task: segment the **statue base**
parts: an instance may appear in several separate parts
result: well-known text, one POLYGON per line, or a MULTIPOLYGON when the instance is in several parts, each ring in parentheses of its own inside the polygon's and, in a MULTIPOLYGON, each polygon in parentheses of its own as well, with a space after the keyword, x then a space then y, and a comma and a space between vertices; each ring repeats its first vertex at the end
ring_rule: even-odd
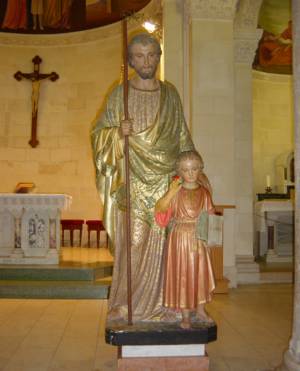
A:
POLYGON ((174 323, 158 322, 142 322, 136 323, 131 326, 124 322, 108 321, 106 328, 106 343, 113 345, 118 346, 118 371, 142 371, 146 370, 153 371, 159 370, 160 371, 208 371, 209 367, 209 359, 205 351, 205 344, 217 340, 217 327, 215 323, 197 322, 192 322, 192 327, 189 329, 183 329, 179 326, 179 322, 174 323))
POLYGON ((157 357, 153 358, 149 357, 145 358, 118 358, 118 371, 159 371, 209 371, 209 360, 207 356, 202 356, 200 357, 157 357))
POLYGON ((201 322, 192 322, 192 327, 189 329, 183 329, 179 326, 179 322, 171 322, 173 323, 156 321, 150 322, 138 322, 130 326, 124 321, 107 321, 105 333, 105 337, 106 343, 117 346, 132 345, 167 345, 190 344, 206 344, 217 339, 217 327, 215 323, 201 322))

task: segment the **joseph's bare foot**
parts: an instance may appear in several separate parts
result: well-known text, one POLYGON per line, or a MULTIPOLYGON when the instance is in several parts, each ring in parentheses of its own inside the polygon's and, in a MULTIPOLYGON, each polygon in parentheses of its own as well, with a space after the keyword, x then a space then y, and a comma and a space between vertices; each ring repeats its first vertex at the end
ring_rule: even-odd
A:
POLYGON ((119 307, 115 308, 114 308, 109 311, 108 316, 109 320, 115 321, 120 320, 126 320, 127 318, 127 316, 122 309, 119 307))
POLYGON ((189 319, 183 319, 180 324, 180 327, 183 329, 190 329, 191 327, 191 323, 189 319))
POLYGON ((168 310, 164 312, 161 318, 161 321, 164 322, 176 322, 177 318, 176 313, 175 311, 168 310))

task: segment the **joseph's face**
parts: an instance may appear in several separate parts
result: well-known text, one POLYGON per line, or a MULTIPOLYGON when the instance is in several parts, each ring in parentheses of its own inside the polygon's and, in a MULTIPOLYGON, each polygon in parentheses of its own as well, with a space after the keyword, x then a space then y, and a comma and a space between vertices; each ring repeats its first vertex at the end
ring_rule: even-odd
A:
POLYGON ((157 52, 157 50, 154 44, 149 44, 145 45, 141 44, 134 44, 131 49, 131 64, 134 69, 141 78, 145 80, 154 78, 159 63, 160 57, 157 52))

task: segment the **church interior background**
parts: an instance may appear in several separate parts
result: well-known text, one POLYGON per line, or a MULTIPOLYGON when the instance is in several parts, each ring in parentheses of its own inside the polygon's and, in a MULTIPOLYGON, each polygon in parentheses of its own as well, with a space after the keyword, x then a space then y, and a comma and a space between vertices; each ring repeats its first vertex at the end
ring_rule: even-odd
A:
MULTIPOLYGON (((170 81, 176 86, 182 99, 185 114, 196 147, 204 158, 206 172, 212 184, 215 203, 224 209, 223 269, 231 290, 226 297, 217 298, 211 308, 212 314, 222 323, 226 312, 224 332, 230 333, 230 347, 238 347, 238 337, 245 346, 237 356, 217 345, 210 351, 215 357, 213 370, 254 370, 280 363, 282 353, 287 347, 291 333, 293 258, 293 210, 292 201, 295 183, 294 172, 294 135, 291 12, 291 0, 154 0, 139 2, 141 11, 129 23, 129 35, 143 30, 142 23, 148 20, 157 25, 156 35, 160 38, 163 50, 160 77, 170 81), (231 327, 230 322, 235 315, 241 323, 246 317, 237 313, 237 305, 243 308, 257 306, 261 315, 270 316, 266 326, 268 338, 278 334, 277 343, 270 340, 267 349, 250 330, 253 323, 258 321, 262 326, 263 318, 253 314, 250 323, 245 324, 249 337, 237 326, 231 327), (266 203, 272 199, 272 193, 283 208, 266 210, 266 203), (246 352, 247 344, 264 350, 252 354, 252 362, 246 352), (269 246, 268 227, 273 222, 273 228, 273 249, 269 246), (281 349, 277 356, 272 355, 277 345, 281 349), (246 297, 251 297, 252 303, 246 303, 246 297), (241 287, 241 296, 234 290, 241 287)), ((61 15, 56 20, 47 13, 49 22, 34 28, 34 15, 30 13, 29 2, 23 1, 23 8, 16 11, 19 2, 8 0, 0 3, 0 49, 2 57, 0 61, 0 163, 2 176, 0 186, 0 194, 13 193, 18 183, 35 183, 34 194, 65 194, 71 196, 72 202, 68 209, 62 211, 62 219, 101 220, 102 207, 96 191, 90 139, 91 124, 108 91, 121 80, 122 50, 121 25, 114 13, 121 1, 62 1, 61 15), (32 73, 32 58, 37 55, 41 56, 40 74, 55 71, 60 76, 57 81, 41 80, 38 103, 37 136, 39 143, 34 149, 28 143, 31 133, 32 95, 32 83, 27 80, 17 81, 13 75, 18 71, 32 73), (103 23, 94 14, 102 14, 103 23)), ((91 314, 91 320, 85 322, 85 331, 96 332, 94 359, 88 364, 72 358, 68 364, 62 353, 55 362, 43 369, 42 362, 34 366, 20 354, 13 359, 13 339, 0 335, 1 343, 9 344, 0 353, 0 368, 4 370, 114 370, 113 351, 97 343, 103 332, 103 324, 99 327, 105 312, 105 301, 80 301, 72 313, 70 301, 64 299, 60 302, 55 299, 35 302, 32 313, 42 313, 46 308, 59 314, 56 319, 52 318, 56 327, 72 314, 78 322, 84 310, 91 314), (96 321, 98 330, 92 326, 96 321)), ((27 301, 3 299, 3 313, 0 309, 0 327, 8 330, 10 308, 18 315, 18 307, 30 306, 27 301)), ((95 258, 78 253, 74 258, 75 248, 64 249, 67 259, 89 260, 95 258)), ((111 262, 110 253, 96 251, 95 256, 111 262)), ((82 247, 87 247, 87 232, 83 230, 82 247)), ((2 218, 0 236, 6 234, 2 218)), ((255 328, 256 335, 265 334, 263 330, 255 328)), ((128 10, 135 1, 127 0, 128 10)), ((101 244, 105 245, 105 236, 101 234, 101 244)), ((16 329, 19 337, 22 331, 16 329)))

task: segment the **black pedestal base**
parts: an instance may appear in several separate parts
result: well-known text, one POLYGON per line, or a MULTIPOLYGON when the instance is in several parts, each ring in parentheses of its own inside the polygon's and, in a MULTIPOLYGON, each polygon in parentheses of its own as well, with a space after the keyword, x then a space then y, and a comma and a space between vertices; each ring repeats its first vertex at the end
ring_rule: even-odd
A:
POLYGON ((192 323, 192 328, 188 329, 182 329, 179 325, 179 323, 153 322, 140 322, 130 326, 124 322, 109 322, 108 320, 106 327, 105 335, 106 343, 117 346, 130 345, 166 345, 189 344, 205 344, 217 340, 217 327, 215 323, 196 322, 192 323))

